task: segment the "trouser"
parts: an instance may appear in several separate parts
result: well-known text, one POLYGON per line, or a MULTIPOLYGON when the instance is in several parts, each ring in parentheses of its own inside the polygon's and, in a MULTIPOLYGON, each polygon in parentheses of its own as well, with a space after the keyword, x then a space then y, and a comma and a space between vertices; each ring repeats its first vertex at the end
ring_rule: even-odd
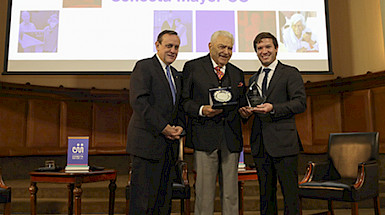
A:
POLYGON ((231 153, 226 147, 222 147, 226 149, 216 150, 212 152, 196 151, 194 153, 194 157, 196 173, 196 182, 195 187, 196 193, 194 215, 212 215, 214 212, 214 205, 217 176, 219 176, 220 194, 221 198, 222 214, 225 215, 233 215, 239 213, 238 186, 238 171, 239 153, 231 153))
POLYGON ((271 157, 263 148, 264 152, 263 156, 253 158, 257 168, 257 172, 260 190, 260 205, 261 215, 277 215, 277 178, 281 186, 282 193, 284 198, 284 215, 295 215, 299 214, 299 200, 298 177, 297 167, 298 165, 298 155, 279 157, 271 157))

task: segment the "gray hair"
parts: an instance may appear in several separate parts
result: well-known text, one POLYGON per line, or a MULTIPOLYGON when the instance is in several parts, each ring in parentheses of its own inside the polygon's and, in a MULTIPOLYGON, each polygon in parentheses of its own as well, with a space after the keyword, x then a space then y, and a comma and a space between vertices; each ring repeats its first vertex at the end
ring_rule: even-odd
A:
POLYGON ((234 43, 234 39, 233 35, 230 32, 226 31, 220 30, 215 32, 214 32, 211 37, 211 41, 209 42, 213 43, 215 42, 218 36, 223 36, 231 39, 233 45, 234 43))

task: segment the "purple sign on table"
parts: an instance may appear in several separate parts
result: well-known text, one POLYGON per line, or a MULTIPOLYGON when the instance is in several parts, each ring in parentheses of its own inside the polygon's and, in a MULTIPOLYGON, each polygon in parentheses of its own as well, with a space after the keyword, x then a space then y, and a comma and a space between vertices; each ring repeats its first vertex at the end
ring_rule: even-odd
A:
POLYGON ((67 166, 88 166, 88 155, 89 137, 68 137, 68 145, 67 162, 67 166))

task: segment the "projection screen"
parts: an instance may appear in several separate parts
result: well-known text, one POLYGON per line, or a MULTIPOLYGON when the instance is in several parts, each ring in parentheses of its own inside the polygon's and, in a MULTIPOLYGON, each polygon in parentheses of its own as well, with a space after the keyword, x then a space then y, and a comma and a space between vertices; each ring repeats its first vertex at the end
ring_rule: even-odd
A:
POLYGON ((184 62, 208 54, 208 45, 212 33, 218 30, 226 30, 234 35, 235 40, 231 62, 247 72, 257 71, 260 65, 253 49, 253 39, 259 32, 268 31, 275 35, 279 42, 278 59, 299 68, 302 73, 309 74, 331 73, 330 51, 326 0, 272 0, 268 1, 256 0, 9 0, 9 5, 5 60, 5 74, 126 74, 131 72, 137 60, 154 56, 156 52, 154 43, 159 32, 165 29, 173 29, 178 32, 181 42, 177 61, 173 64, 178 70, 182 70, 184 62))

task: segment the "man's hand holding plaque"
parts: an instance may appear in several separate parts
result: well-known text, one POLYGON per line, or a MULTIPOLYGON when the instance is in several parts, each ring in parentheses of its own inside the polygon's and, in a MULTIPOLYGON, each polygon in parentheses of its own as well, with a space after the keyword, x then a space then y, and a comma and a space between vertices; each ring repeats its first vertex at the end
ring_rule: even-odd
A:
POLYGON ((217 87, 219 88, 215 88, 209 89, 209 93, 210 103, 212 104, 212 108, 215 109, 221 109, 227 107, 227 106, 236 105, 237 103, 233 97, 231 90, 231 87, 217 87))
POLYGON ((223 109, 213 109, 211 105, 204 105, 202 111, 203 115, 207 117, 213 117, 223 112, 223 109))

